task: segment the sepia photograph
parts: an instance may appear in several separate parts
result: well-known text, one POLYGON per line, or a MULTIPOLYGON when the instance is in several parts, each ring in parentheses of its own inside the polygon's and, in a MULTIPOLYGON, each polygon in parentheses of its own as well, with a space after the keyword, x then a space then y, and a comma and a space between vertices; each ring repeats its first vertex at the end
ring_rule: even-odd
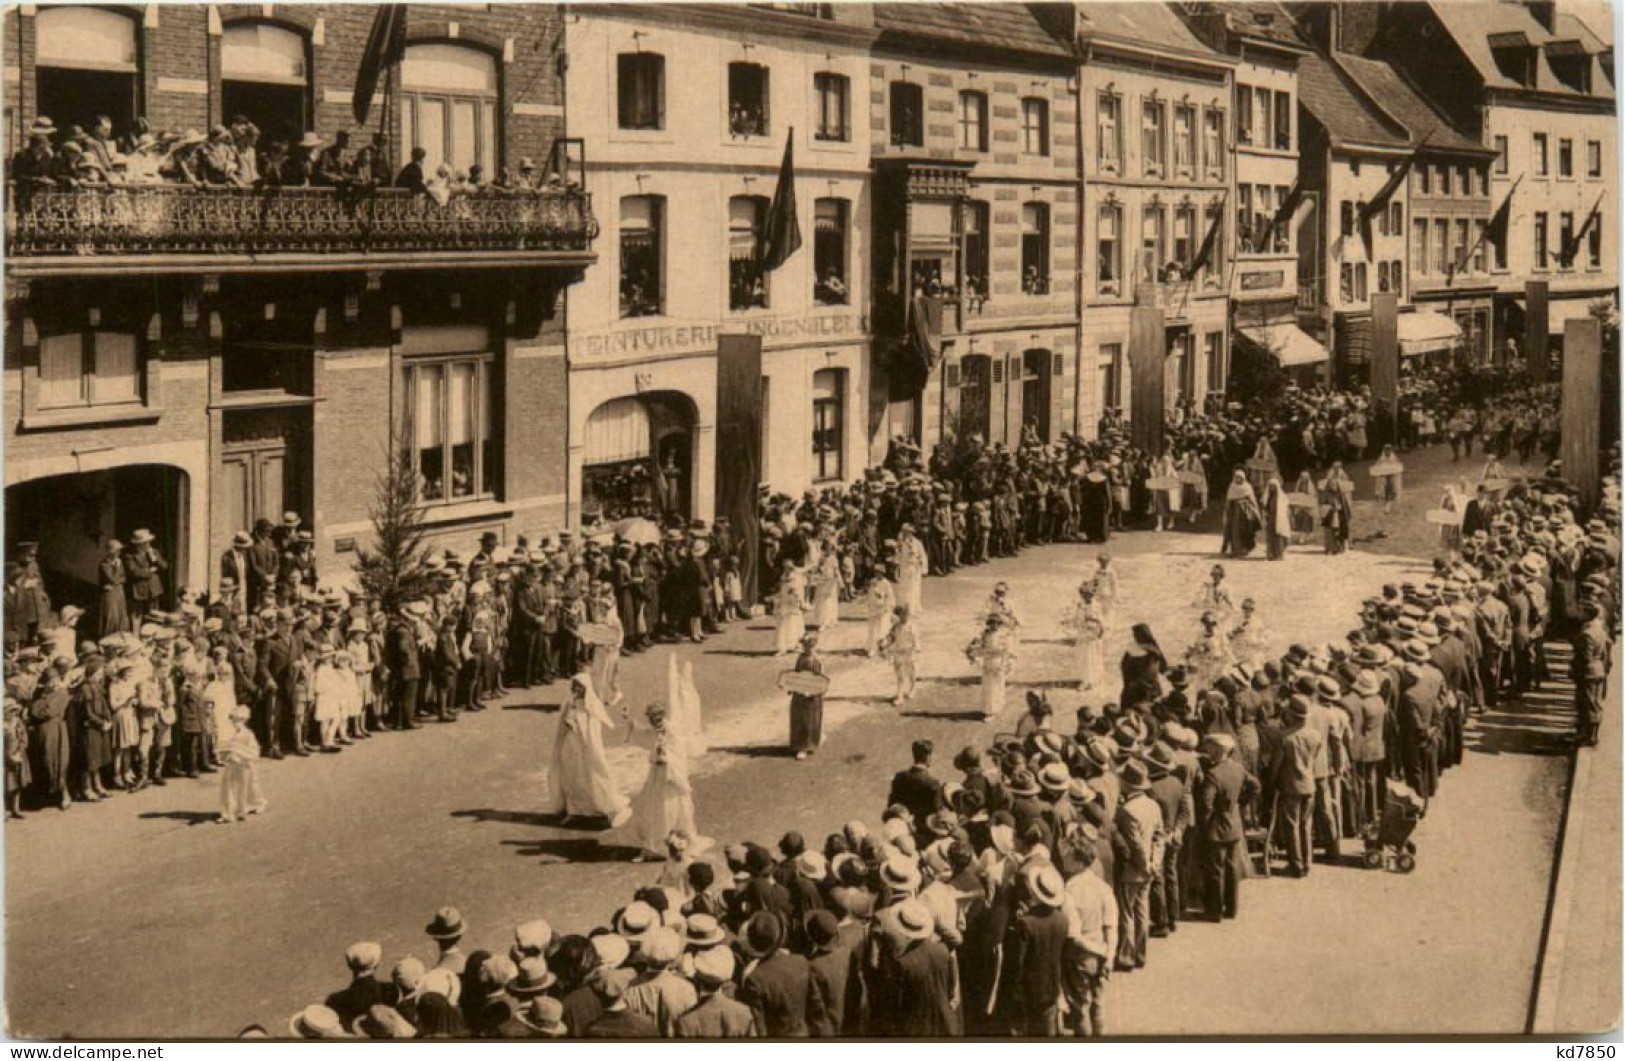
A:
POLYGON ((1610 0, 1481 0, 703 3, 22 3, 0 2, 4 184, 3 1038, 24 1043, 180 1044, 90 1057, 153 1061, 189 1042, 432 1040, 1116 1040, 1620 1042, 1622 994, 1620 146, 1610 0))

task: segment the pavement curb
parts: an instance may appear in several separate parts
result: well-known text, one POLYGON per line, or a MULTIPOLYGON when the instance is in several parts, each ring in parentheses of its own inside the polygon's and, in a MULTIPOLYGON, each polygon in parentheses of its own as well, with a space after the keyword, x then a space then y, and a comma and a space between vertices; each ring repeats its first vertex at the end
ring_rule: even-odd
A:
POLYGON ((1536 974, 1527 1032, 1536 1035, 1552 1035, 1560 1032, 1555 1023, 1563 981, 1565 952, 1583 839, 1594 749, 1582 746, 1573 753, 1566 803, 1556 843, 1556 867, 1548 905, 1541 950, 1537 961, 1536 974))

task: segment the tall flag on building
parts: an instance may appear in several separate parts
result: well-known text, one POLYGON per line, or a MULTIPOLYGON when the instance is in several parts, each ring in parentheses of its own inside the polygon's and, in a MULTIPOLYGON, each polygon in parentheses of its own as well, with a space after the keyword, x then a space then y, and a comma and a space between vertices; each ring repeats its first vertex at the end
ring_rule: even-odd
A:
POLYGON ((1226 193, 1214 215, 1203 241, 1188 266, 1187 275, 1194 277, 1202 268, 1206 267, 1212 258, 1222 225, 1228 193, 1226 193))
POLYGON ((1447 278, 1447 287, 1452 283, 1456 272, 1466 270, 1467 262, 1487 243, 1496 249, 1498 259, 1505 256, 1507 234, 1509 228, 1510 208, 1513 197, 1523 178, 1521 173, 1500 206, 1497 209, 1473 246, 1465 252, 1459 260, 1449 263, 1447 278))
POLYGON ((1272 247, 1275 232, 1284 225, 1290 225, 1304 197, 1304 190, 1301 178, 1296 179, 1271 219, 1262 236, 1259 247, 1266 248, 1272 247))
POLYGON ((354 118, 358 124, 365 125, 380 77, 403 57, 406 41, 406 6, 402 4, 385 4, 378 7, 358 68, 354 85, 352 102, 354 118))
POLYGON ((1422 142, 1395 170, 1373 198, 1360 212, 1358 221, 1367 261, 1374 260, 1374 248, 1372 228, 1372 219, 1387 210, 1395 194, 1406 178, 1422 147, 1427 142, 1425 137, 1422 142))
POLYGON ((762 265, 763 271, 772 271, 789 259, 802 244, 796 200, 793 150, 794 132, 793 126, 789 131, 776 187, 768 215, 763 252, 762 265))
POLYGON ((1585 242, 1590 230, 1599 219, 1602 197, 1600 194, 1592 209, 1586 217, 1582 226, 1564 241, 1558 253, 1559 267, 1569 268, 1585 242))

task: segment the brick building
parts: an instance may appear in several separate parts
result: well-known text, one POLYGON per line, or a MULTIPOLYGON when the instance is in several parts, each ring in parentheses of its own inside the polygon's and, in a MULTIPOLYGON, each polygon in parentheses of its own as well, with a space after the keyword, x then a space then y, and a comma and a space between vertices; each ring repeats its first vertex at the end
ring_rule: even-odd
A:
POLYGON ((554 8, 411 6, 404 47, 360 130, 352 117, 352 87, 375 10, 353 5, 145 6, 141 8, 8 7, 3 18, 8 130, 13 140, 44 114, 61 129, 107 115, 120 136, 142 119, 154 131, 205 130, 240 114, 256 122, 268 142, 349 129, 358 145, 381 131, 391 169, 419 145, 429 166, 496 173, 531 158, 562 178, 537 194, 474 193, 445 203, 389 188, 358 200, 321 188, 256 189, 131 182, 101 189, 40 191, 24 206, 8 195, 5 360, 6 539, 38 538, 47 579, 58 602, 94 596, 96 559, 108 539, 150 527, 170 560, 176 586, 211 585, 218 558, 234 532, 292 510, 315 532, 317 570, 341 581, 368 534, 373 483, 393 446, 413 453, 434 540, 466 548, 488 529, 509 540, 564 518, 563 290, 593 262, 591 201, 570 179, 580 146, 563 140, 559 15, 554 8))
POLYGON ((1015 446, 1025 424, 1051 442, 1083 424, 1079 381, 1076 229, 1078 217, 1076 65, 1068 35, 1053 33, 1036 11, 1043 4, 875 4, 876 39, 867 82, 874 165, 874 331, 884 376, 876 380, 876 410, 883 409, 886 437, 909 437, 930 445, 949 435, 1015 446))

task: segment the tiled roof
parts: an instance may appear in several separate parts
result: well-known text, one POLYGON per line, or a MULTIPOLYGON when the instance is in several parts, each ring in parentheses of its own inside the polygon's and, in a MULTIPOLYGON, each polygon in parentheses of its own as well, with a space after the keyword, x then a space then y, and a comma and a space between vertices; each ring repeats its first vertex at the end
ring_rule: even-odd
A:
POLYGON ((1219 5, 1231 33, 1302 47, 1305 42, 1294 20, 1280 3, 1235 0, 1219 5))
POLYGON ((1339 53, 1335 60, 1381 108, 1404 125, 1413 145, 1426 141, 1430 147, 1459 150, 1484 150, 1483 146, 1459 132, 1387 62, 1339 53))
POLYGON ((1112 38, 1171 48, 1187 52, 1208 53, 1212 51, 1174 12, 1169 5, 1159 2, 1144 2, 1120 2, 1082 3, 1077 5, 1080 33, 1095 33, 1112 38))
POLYGON ((875 22, 882 35, 892 34, 994 47, 1055 57, 1072 57, 1070 42, 1058 39, 1046 30, 1027 5, 1019 3, 910 3, 881 3, 874 5, 875 22))
MULTIPOLYGON (((1501 72, 1495 61, 1490 42, 1491 37, 1504 36, 1510 39, 1520 35, 1535 48, 1535 88, 1543 92, 1584 96, 1558 79, 1548 63, 1544 48, 1549 42, 1560 39, 1582 39, 1575 27, 1584 28, 1580 21, 1568 15, 1559 15, 1556 24, 1561 32, 1552 34, 1520 3, 1506 1, 1490 3, 1455 0, 1432 0, 1429 7, 1488 87, 1510 89, 1526 88, 1501 72)), ((1594 71, 1592 96, 1611 97, 1612 93, 1603 76, 1594 71)))
POLYGON ((1407 130, 1382 116, 1362 98, 1347 76, 1325 55, 1315 52, 1301 58, 1298 68, 1300 102, 1327 130, 1334 142, 1356 142, 1395 147, 1408 147, 1411 141, 1407 130))

